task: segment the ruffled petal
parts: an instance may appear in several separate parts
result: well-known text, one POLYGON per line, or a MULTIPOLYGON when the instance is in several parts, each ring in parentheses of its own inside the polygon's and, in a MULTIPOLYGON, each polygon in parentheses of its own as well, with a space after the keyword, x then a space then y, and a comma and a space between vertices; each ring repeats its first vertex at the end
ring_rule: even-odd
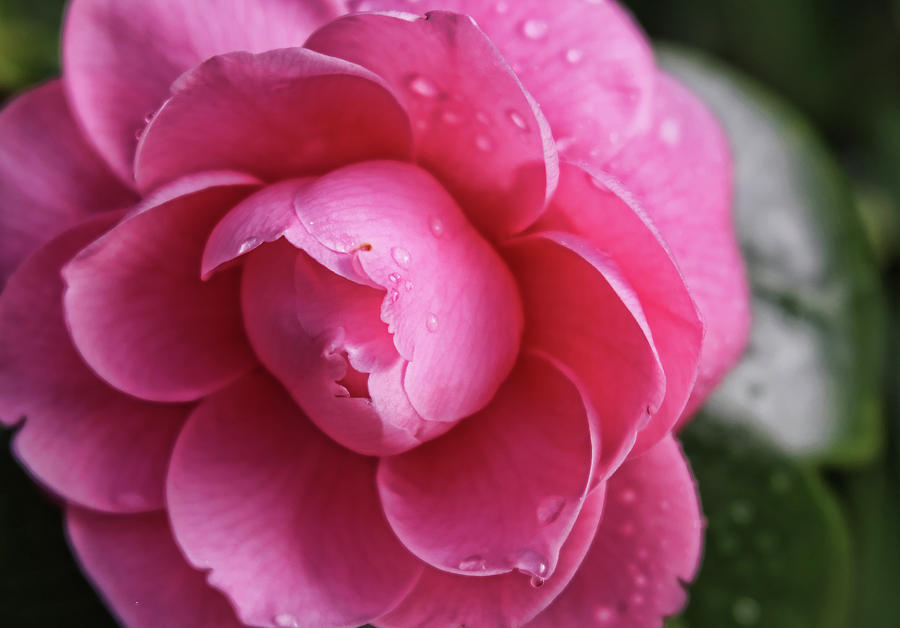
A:
POLYGON ((471 220, 484 234, 501 235, 518 232, 528 226, 542 212, 555 187, 558 169, 555 145, 540 108, 525 91, 497 49, 469 17, 437 11, 424 19, 401 15, 353 15, 333 21, 312 35, 305 46, 314 50, 345 59, 372 70, 392 86, 408 110, 414 129, 417 161, 436 176, 459 201, 471 220))
POLYGON ((172 88, 173 95, 156 114, 142 135, 135 159, 135 175, 139 188, 145 191, 192 172, 227 169, 253 173, 268 181, 324 172, 356 161, 381 158, 404 160, 410 157, 411 139, 408 116, 383 82, 368 70, 344 61, 298 47, 255 54, 236 52, 212 58, 179 78, 172 88))
POLYGON ((240 618, 250 625, 272 627, 358 626, 393 608, 419 578, 423 567, 397 540, 384 520, 375 486, 375 460, 349 452, 318 432, 277 384, 266 375, 254 373, 204 401, 190 417, 173 454, 168 489, 170 515, 177 540, 193 565, 210 570, 209 583, 226 592, 236 605, 240 618))
POLYGON ((726 139, 715 119, 695 97, 668 76, 660 74, 654 100, 653 122, 648 131, 630 144, 613 161, 602 167, 621 181, 648 213, 670 247, 706 326, 697 381, 685 415, 698 407, 741 353, 746 343, 749 324, 749 298, 744 268, 734 234, 731 213, 731 161, 726 139))
POLYGON ((702 519, 693 478, 677 443, 669 436, 645 454, 627 461, 609 481, 606 506, 592 546, 575 576, 556 601, 529 624, 529 628, 599 625, 620 628, 661 628, 664 617, 676 614, 682 607, 686 598, 682 583, 692 580, 698 568, 702 544, 702 519))
MULTIPOLYGON (((300 221, 319 244, 352 260, 357 281, 363 278, 384 290, 381 314, 399 354, 408 362, 402 383, 412 405, 425 420, 455 421, 485 407, 510 371, 517 356, 522 326, 522 311, 513 276, 492 247, 471 227, 451 197, 427 172, 415 166, 393 162, 367 162, 334 171, 301 189, 294 202, 300 221)), ((306 251, 315 258, 317 250, 306 251)), ((327 265, 330 258, 317 260, 327 265)))
POLYGON ((651 330, 637 293, 615 261, 583 237, 561 232, 543 232, 511 240, 503 249, 504 256, 517 279, 527 318, 522 346, 539 350, 558 360, 572 370, 587 392, 589 400, 600 419, 603 445, 597 471, 602 478, 619 465, 632 448, 638 431, 646 426, 651 414, 658 411, 666 392, 665 374, 654 344, 651 330))
POLYGON ((110 515, 69 507, 67 511, 67 529, 72 547, 83 569, 122 624, 131 628, 198 628, 202 627, 237 628, 242 626, 226 598, 206 584, 203 574, 190 568, 175 545, 165 515, 161 513, 138 515, 110 515))
POLYGON ((94 509, 116 512, 137 512, 163 507, 165 475, 171 448, 188 411, 185 406, 144 403, 108 387, 87 368, 73 347, 62 316, 62 283, 59 269, 77 251, 112 226, 122 214, 114 213, 95 217, 56 238, 34 253, 12 276, 0 300, 0 421, 9 426, 27 416, 12 445, 19 459, 40 482, 65 499, 94 509))
POLYGON ((525 355, 487 408, 468 418, 445 436, 402 455, 382 459, 378 472, 378 487, 388 521, 406 547, 424 561, 442 570, 469 576, 489 576, 516 569, 541 581, 554 574, 559 551, 578 517, 589 487, 594 450, 600 447, 596 419, 575 384, 549 361, 535 355, 525 355))
POLYGON ((646 38, 634 21, 618 3, 611 0, 521 0, 492 2, 485 0, 349 0, 348 5, 356 11, 397 10, 420 14, 438 9, 471 15, 496 46, 541 108, 556 138, 560 153, 569 159, 603 161, 616 153, 628 140, 647 125, 656 71, 651 49, 646 38))
POLYGON ((428 567, 414 588, 398 607, 375 622, 379 628, 445 628, 449 626, 469 626, 481 628, 505 628, 511 626, 520 626, 546 607, 564 589, 578 569, 594 537, 603 507, 605 485, 601 485, 589 494, 573 529, 561 550, 555 574, 539 587, 531 585, 528 579, 517 573, 481 577, 456 575, 428 567))
POLYGON ((65 315, 75 344, 88 365, 110 385, 139 398, 156 401, 185 401, 201 398, 251 369, 256 362, 244 336, 238 291, 240 276, 236 271, 224 272, 204 283, 200 277, 201 257, 205 240, 218 219, 254 186, 254 180, 244 175, 223 173, 217 177, 201 174, 173 184, 180 195, 169 200, 165 189, 156 195, 163 203, 143 206, 85 249, 64 267, 63 276, 67 286, 64 299, 65 315))
POLYGON ((73 0, 68 8, 63 43, 63 62, 66 87, 76 113, 94 145, 123 180, 133 182, 132 164, 136 141, 135 136, 146 124, 146 117, 156 111, 168 96, 170 84, 183 72, 212 56, 238 50, 257 52, 300 45, 312 30, 340 14, 341 8, 337 0, 305 0, 299 3, 280 0, 191 0, 73 0))
POLYGON ((567 231, 587 238, 592 245, 615 261, 639 299, 666 376, 666 395, 663 403, 640 433, 634 451, 635 455, 651 447, 668 433, 684 409, 695 381, 703 337, 703 324, 675 262, 651 221, 631 199, 605 177, 607 185, 575 165, 564 164, 559 188, 552 205, 535 229, 567 231))
POLYGON ((96 211, 122 208, 132 203, 134 197, 115 178, 86 142, 73 119, 58 81, 53 81, 22 94, 5 107, 0 115, 0 291, 15 267, 33 250, 96 211))

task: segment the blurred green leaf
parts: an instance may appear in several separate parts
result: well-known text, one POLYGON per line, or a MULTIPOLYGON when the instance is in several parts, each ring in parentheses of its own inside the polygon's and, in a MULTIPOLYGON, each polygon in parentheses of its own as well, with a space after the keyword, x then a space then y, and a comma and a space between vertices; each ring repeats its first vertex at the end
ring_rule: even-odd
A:
POLYGON ((673 48, 662 49, 660 63, 695 91, 722 121, 730 140, 735 161, 735 221, 752 285, 754 322, 748 352, 707 405, 712 412, 726 420, 755 425, 786 450, 816 461, 838 464, 864 463, 875 455, 881 443, 880 400, 881 364, 885 335, 878 269, 841 172, 805 123, 796 114, 748 80, 702 57, 673 48))
POLYGON ((837 628, 846 626, 850 589, 850 553, 847 529, 835 502, 815 472, 787 457, 745 426, 722 422, 706 413, 694 421, 682 434, 684 447, 697 479, 704 512, 708 520, 704 560, 699 576, 691 588, 689 604, 681 619, 684 628, 719 628, 757 626, 769 628, 837 628))
POLYGON ((17 91, 59 73, 58 53, 61 19, 65 0, 0 0, 0 100, 4 94, 17 91))

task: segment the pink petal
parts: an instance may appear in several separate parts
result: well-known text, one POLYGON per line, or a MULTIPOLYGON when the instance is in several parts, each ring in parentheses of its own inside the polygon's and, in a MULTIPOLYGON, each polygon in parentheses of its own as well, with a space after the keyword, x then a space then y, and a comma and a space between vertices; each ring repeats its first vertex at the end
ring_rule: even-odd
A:
POLYGON ((401 15, 355 15, 333 21, 311 36, 305 47, 345 59, 371 69, 391 85, 409 112, 415 136, 417 161, 436 176, 449 188, 481 232, 497 235, 521 231, 541 213, 555 186, 558 172, 556 150, 540 109, 524 90, 502 56, 469 17, 436 11, 423 20, 401 15))
MULTIPOLYGON (((408 363, 403 382, 411 404, 425 420, 454 421, 485 407, 510 371, 517 355, 522 326, 522 312, 513 277, 493 248, 473 229, 453 200, 429 174, 415 166, 393 162, 367 162, 334 171, 301 189, 294 202, 305 229, 323 246, 356 260, 357 273, 385 290, 381 313, 399 353, 408 363)), ((306 251, 315 258, 317 250, 306 251)))
MULTIPOLYGON (((183 401, 197 399, 230 382, 254 366, 255 360, 244 338, 238 295, 239 274, 235 271, 221 273, 207 283, 200 280, 201 255, 207 235, 222 215, 248 192, 253 180, 236 175, 221 175, 218 183, 211 183, 209 175, 201 175, 173 184, 182 195, 153 206, 139 208, 104 236, 79 253, 62 271, 67 285, 64 301, 66 318, 76 347, 93 370, 114 387, 140 398, 157 401, 183 401), (186 188, 189 182, 196 184, 193 190, 186 188)), ((162 191, 157 195, 164 200, 169 195, 162 191)))
POLYGON ((238 50, 256 52, 300 45, 311 31, 339 14, 341 10, 335 0, 305 0, 301 2, 286 2, 282 0, 191 0, 74 0, 68 8, 63 45, 63 64, 67 90, 76 112, 95 146, 122 179, 132 182, 132 161, 136 143, 135 134, 146 125, 145 117, 156 111, 168 96, 170 84, 183 72, 212 56, 238 50))
POLYGON ((540 105, 558 143, 560 152, 569 159, 605 160, 615 153, 647 124, 656 71, 650 46, 640 29, 618 3, 610 0, 515 0, 491 2, 482 0, 349 0, 350 8, 358 11, 399 10, 420 14, 438 9, 471 15, 509 63, 525 87, 540 105))
POLYGON ((176 446, 170 471, 168 493, 171 518, 176 537, 193 565, 210 570, 209 583, 225 591, 235 603, 242 621, 255 626, 358 626, 394 607, 420 576, 422 565, 400 545, 384 520, 375 486, 375 460, 347 451, 319 433, 277 384, 263 374, 252 374, 203 402, 190 418, 176 446))
POLYGON ((378 318, 378 302, 372 302, 373 289, 351 283, 320 266, 286 242, 280 241, 259 249, 248 257, 243 274, 242 295, 245 323, 251 344, 264 365, 285 387, 315 423, 329 436, 351 450, 368 455, 388 455, 404 451, 449 429, 453 424, 423 420, 410 404, 401 384, 404 364, 392 346, 385 327, 378 318), (353 396, 342 384, 348 374, 368 368, 367 395, 353 396), (318 313, 334 329, 322 335, 323 326, 311 316, 318 313), (296 293, 298 279, 316 294, 296 293), (319 325, 313 328, 304 328, 298 315, 302 312, 306 315, 305 323, 319 325), (364 365, 359 359, 368 357, 359 350, 367 345, 370 355, 364 365), (345 324, 350 319, 364 322, 362 326, 345 324), (350 370, 350 360, 357 361, 354 370, 350 370), (371 359, 372 349, 380 362, 371 359))
POLYGON ((593 538, 601 515, 604 498, 603 484, 589 494, 573 529, 561 550, 555 574, 539 587, 532 586, 528 579, 517 573, 482 577, 457 575, 428 568, 412 591, 397 608, 375 622, 380 628, 445 628, 449 626, 491 627, 520 626, 546 607, 566 586, 578 568, 593 538))
POLYGON ((564 164, 559 188, 550 209, 535 228, 539 230, 561 230, 584 236, 601 252, 611 257, 617 264, 639 299, 666 375, 666 395, 662 405, 639 435, 634 454, 651 447, 668 433, 684 409, 695 380, 703 336, 703 326, 694 304, 675 263, 653 224, 631 198, 606 177, 606 184, 575 165, 564 164))
POLYGON ((731 161, 725 137, 715 119, 697 99, 668 76, 660 75, 654 100, 653 123, 649 130, 626 147, 604 170, 619 178, 650 216, 671 248, 690 291, 706 324, 706 334, 702 349, 698 379, 685 415, 696 409, 739 356, 745 346, 749 324, 748 291, 743 265, 734 235, 731 214, 731 161))
POLYGON ((644 455, 627 461, 609 481, 606 506, 592 546, 575 576, 557 600, 530 624, 529 628, 568 626, 607 626, 619 628, 662 628, 662 618, 678 613, 686 598, 682 583, 692 580, 698 568, 702 544, 702 520, 693 479, 677 443, 669 436, 644 455))
POLYGON ((389 90, 374 74, 358 66, 297 47, 257 54, 237 52, 215 57, 186 73, 172 86, 173 95, 156 114, 142 135, 135 160, 135 176, 140 190, 148 190, 183 175, 204 170, 232 169, 255 174, 270 181, 314 173, 322 173, 354 161, 378 158, 407 159, 411 145, 408 116, 389 90))
POLYGON ((67 529, 72 547, 84 570, 123 625, 133 628, 199 628, 204 627, 229 628, 242 626, 226 599, 206 584, 203 573, 191 569, 177 549, 164 514, 112 516, 71 507, 67 511, 67 529))
POLYGON ((162 508, 166 468, 170 450, 188 410, 183 406, 149 404, 110 389, 88 369, 72 346, 62 315, 62 285, 59 269, 72 255, 115 223, 120 213, 98 216, 64 233, 38 250, 14 273, 0 299, 0 418, 8 426, 27 416, 13 443, 18 458, 39 481, 67 500, 100 510, 125 512, 162 508))
POLYGON ((490 404, 443 437, 404 454, 381 460, 377 482, 388 521, 406 547, 427 563, 442 570, 469 576, 484 576, 505 573, 515 569, 542 581, 553 574, 561 547, 579 515, 590 484, 594 448, 599 448, 599 435, 591 432, 597 422, 573 382, 545 358, 525 355, 490 404))
POLYGON ((25 93, 8 104, 0 114, 0 291, 13 270, 30 252, 95 211, 120 208, 130 204, 133 198, 114 177, 86 143, 70 113, 59 82, 53 81, 25 93))
POLYGON ((651 414, 659 409, 666 391, 665 376, 639 296, 616 262, 583 237, 559 232, 545 232, 518 238, 504 246, 504 256, 517 278, 527 318, 522 346, 539 350, 555 358, 572 370, 585 387, 590 401, 600 418, 603 446, 597 472, 603 477, 618 466, 632 448, 637 432, 646 425, 651 414))

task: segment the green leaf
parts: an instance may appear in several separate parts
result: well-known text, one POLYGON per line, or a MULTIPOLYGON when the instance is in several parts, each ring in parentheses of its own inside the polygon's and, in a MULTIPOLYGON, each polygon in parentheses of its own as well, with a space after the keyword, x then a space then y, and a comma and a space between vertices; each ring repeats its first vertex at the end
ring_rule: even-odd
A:
POLYGON ((681 619, 685 628, 721 628, 756 626, 770 628, 838 628, 846 625, 850 588, 850 558, 848 530, 834 500, 814 470, 794 461, 745 426, 722 422, 705 414, 694 421, 682 434, 683 444, 698 482, 704 512, 708 520, 704 560, 698 577, 691 589, 689 604, 681 619))
POLYGON ((747 354, 708 403, 710 410, 724 420, 752 424, 789 452, 828 464, 856 464, 872 459, 881 442, 880 391, 884 338, 883 303, 876 265, 844 179, 825 149, 798 115, 746 79, 693 54, 667 47, 660 53, 660 63, 701 97, 720 119, 730 139, 735 162, 735 221, 752 286, 754 323, 747 354))

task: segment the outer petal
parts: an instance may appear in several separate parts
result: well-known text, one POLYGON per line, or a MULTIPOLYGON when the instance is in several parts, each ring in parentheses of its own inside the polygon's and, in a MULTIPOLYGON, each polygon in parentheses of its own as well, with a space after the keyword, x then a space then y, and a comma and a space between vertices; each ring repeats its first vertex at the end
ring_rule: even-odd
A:
POLYGON ((668 76, 660 75, 654 102, 653 123, 649 130, 630 144, 604 169, 619 179, 649 214, 673 252, 689 289, 706 324, 698 380, 685 414, 698 407, 730 366, 734 363, 745 346, 749 323, 748 291, 743 265, 734 235, 731 216, 731 162, 725 138, 714 118, 698 100, 668 76))
POLYGON ((63 63, 67 89, 75 110, 94 144, 123 180, 131 181, 136 132, 146 124, 145 116, 157 110, 167 97, 170 84, 183 72, 212 56, 238 50, 257 52, 299 45, 312 30, 339 14, 339 3, 333 0, 306 0, 299 2, 280 0, 191 0, 73 0, 68 10, 63 45, 63 63))
POLYGON ((491 42, 468 17, 436 11, 423 20, 401 15, 353 15, 332 22, 315 33, 304 46, 358 63, 384 78, 402 99, 413 122, 418 162, 440 179, 465 208, 471 221, 483 232, 502 235, 522 230, 540 214, 555 188, 558 168, 555 146, 543 115, 491 42))
POLYGON ((586 499, 580 515, 560 554, 555 574, 537 589, 519 574, 515 573, 484 577, 462 576, 428 568, 411 592, 397 608, 375 622, 381 628, 445 628, 449 626, 469 626, 481 628, 507 628, 520 626, 546 607, 566 586, 577 570, 594 536, 603 507, 605 486, 601 484, 586 499))
POLYGON ((72 117, 58 81, 54 81, 25 93, 6 106, 0 114, 0 291, 13 270, 30 252, 62 231, 86 217, 93 211, 120 208, 130 204, 132 196, 113 176, 85 141, 72 117))
MULTIPOLYGON (((207 174, 172 184, 183 195, 138 210, 80 253, 62 270, 67 286, 64 301, 66 317, 75 345, 91 368, 116 388, 143 399, 162 401, 185 401, 202 397, 251 369, 256 362, 245 340, 239 307, 239 275, 232 270, 204 283, 200 278, 201 254, 208 233, 225 212, 247 192, 254 180, 244 175, 224 173, 217 182, 207 174), (194 183, 193 189, 184 189, 187 183, 194 183)), ((164 190, 157 196, 168 199, 164 190)))
POLYGON ((411 143, 408 115, 378 77, 359 66, 298 47, 257 54, 238 52, 215 57, 186 73, 172 86, 173 93, 143 132, 135 160, 135 175, 139 189, 148 190, 183 175, 204 170, 232 169, 255 174, 269 181, 312 173, 322 173, 348 163, 373 158, 407 159, 410 155, 411 143))
MULTIPOLYGON (((450 196, 427 172, 415 166, 393 162, 370 162, 349 166, 324 176, 300 191, 295 200, 296 211, 308 233, 322 246, 355 260, 355 277, 365 277, 385 291, 381 313, 400 355, 409 362, 404 375, 404 387, 414 408, 427 420, 456 421, 486 406, 511 369, 517 356, 522 325, 522 312, 513 277, 493 248, 472 228, 450 196)), ((316 250, 308 250, 309 255, 317 256, 316 250)))
POLYGON ((71 507, 67 510, 67 528, 71 544, 84 570, 122 623, 130 628, 198 628, 202 627, 235 628, 242 626, 226 599, 206 584, 202 573, 191 569, 179 552, 173 540, 164 514, 111 516, 71 507))
POLYGON ((440 9, 471 15, 497 47, 538 103, 552 129, 561 153, 570 159, 604 160, 617 152, 628 140, 646 125, 655 77, 655 67, 649 44, 640 29, 616 1, 608 0, 516 0, 492 2, 485 0, 349 0, 352 10, 365 11, 392 9, 420 13, 440 9))
POLYGON ((0 418, 6 426, 28 417, 14 440, 14 448, 21 461, 37 479, 66 499, 99 510, 130 512, 163 507, 163 491, 170 450, 188 410, 183 406, 144 403, 113 390, 91 373, 73 347, 62 317, 62 283, 58 270, 75 252, 110 227, 121 214, 101 215, 59 236, 32 255, 12 277, 0 300, 0 418))
POLYGON ((557 600, 528 626, 544 627, 600 625, 621 628, 646 628, 661 627, 663 618, 678 612, 686 601, 682 583, 692 580, 698 568, 702 543, 702 518, 692 477, 677 443, 669 437, 644 455, 627 461, 609 481, 606 507, 592 546, 575 576, 557 600))
POLYGON ((591 433, 598 423, 573 382, 543 357, 525 355, 487 408, 467 419, 447 435, 403 455, 382 459, 377 482, 387 519, 405 546, 427 563, 442 570, 473 576, 501 574, 516 569, 543 581, 555 570, 559 550, 579 515, 589 487, 594 449, 599 447, 599 433, 591 433))
POLYGON ((564 230, 586 237, 592 245, 615 261, 639 298, 666 376, 666 396, 662 405, 638 437, 635 454, 651 447, 667 434, 682 413, 695 381, 703 336, 703 324, 675 263, 653 224, 632 199, 606 187, 602 182, 576 166, 565 164, 562 170, 561 183, 550 210, 536 226, 536 230, 564 230))
POLYGON ((615 261, 583 238, 559 232, 545 232, 515 239, 504 247, 504 255, 518 281, 527 318, 522 347, 538 349, 569 367, 583 384, 601 422, 603 449, 597 472, 603 477, 618 466, 632 448, 637 432, 646 425, 651 414, 659 409, 666 391, 665 374, 653 342, 652 334, 637 293, 615 261))
POLYGON ((350 452, 320 435, 289 398, 267 375, 253 374, 203 402, 189 420, 176 446, 170 471, 168 493, 171 518, 177 539, 194 565, 210 570, 209 583, 226 591, 235 602, 242 620, 254 626, 358 626, 393 608, 417 580, 423 567, 398 542, 383 518, 375 486, 375 461, 350 452))

